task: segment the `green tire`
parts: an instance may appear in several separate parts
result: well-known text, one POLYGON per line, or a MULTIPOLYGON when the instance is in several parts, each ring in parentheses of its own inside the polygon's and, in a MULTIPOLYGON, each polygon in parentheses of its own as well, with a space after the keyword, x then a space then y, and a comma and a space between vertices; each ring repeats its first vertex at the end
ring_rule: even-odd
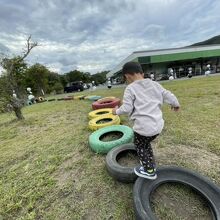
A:
POLYGON ((114 126, 110 126, 102 128, 92 133, 89 137, 89 144, 92 150, 96 152, 96 153, 100 153, 104 154, 107 153, 113 148, 121 145, 124 144, 132 142, 134 134, 132 129, 130 127, 122 125, 112 125, 114 126), (106 134, 110 132, 119 132, 123 133, 122 137, 116 140, 105 142, 100 140, 100 137, 105 134, 106 134))
POLYGON ((101 98, 103 97, 99 96, 91 96, 93 97, 89 97, 88 100, 92 101, 96 101, 100 99, 101 98))

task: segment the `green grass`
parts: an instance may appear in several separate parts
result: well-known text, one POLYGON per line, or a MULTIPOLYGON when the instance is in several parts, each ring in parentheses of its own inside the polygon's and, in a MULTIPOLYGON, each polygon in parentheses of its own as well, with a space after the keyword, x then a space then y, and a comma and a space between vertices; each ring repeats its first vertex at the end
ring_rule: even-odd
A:
MULTIPOLYGON (((105 168, 105 156, 96 154, 89 149, 88 138, 91 133, 87 128, 88 122, 87 114, 91 111, 91 101, 85 100, 75 100, 71 101, 57 101, 38 104, 24 108, 23 112, 26 119, 22 122, 16 121, 13 114, 0 114, 0 218, 7 219, 92 219, 134 219, 132 195, 132 184, 123 184, 113 180, 108 174, 105 168)), ((174 164, 194 169, 210 178, 220 185, 219 167, 220 157, 220 137, 219 133, 220 127, 220 76, 201 78, 180 81, 164 82, 164 87, 171 90, 179 99, 182 109, 177 113, 171 112, 168 106, 163 107, 165 127, 156 144, 155 149, 157 160, 160 165, 174 164)), ((155 202, 154 206, 157 214, 163 219, 178 219, 178 216, 161 203, 155 202)), ((112 95, 122 98, 123 94, 123 88, 114 88, 110 90, 105 89, 92 92, 97 95, 106 96, 112 95)), ((131 126, 127 116, 122 116, 121 120, 123 124, 131 126)), ((180 190, 178 198, 185 194, 180 190)), ((89 90, 78 94, 89 94, 89 90)), ((202 210, 198 207, 199 212, 203 215, 202 210)))

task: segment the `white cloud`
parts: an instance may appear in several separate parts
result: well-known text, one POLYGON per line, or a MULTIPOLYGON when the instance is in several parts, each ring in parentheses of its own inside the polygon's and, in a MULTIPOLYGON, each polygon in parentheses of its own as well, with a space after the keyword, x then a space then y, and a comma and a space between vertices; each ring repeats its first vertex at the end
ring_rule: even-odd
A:
POLYGON ((0 75, 2 75, 3 69, 0 65, 0 75))
POLYGON ((24 46, 27 36, 31 33, 33 39, 39 42, 41 46, 33 49, 27 60, 31 63, 40 62, 52 70, 62 73, 78 68, 80 70, 94 73, 102 70, 111 69, 127 56, 134 51, 152 49, 185 46, 208 38, 215 35, 219 34, 220 4, 219 0, 209 0, 205 1, 201 0, 141 0, 137 1, 133 0, 105 0, 101 1, 97 0, 86 0, 82 1, 78 0, 70 1, 53 0, 43 1, 38 0, 28 1, 22 0, 9 3, 7 0, 2 0, 0 4, 0 51, 10 50, 11 54, 19 54, 24 46), (26 12, 31 10, 31 14, 26 12))

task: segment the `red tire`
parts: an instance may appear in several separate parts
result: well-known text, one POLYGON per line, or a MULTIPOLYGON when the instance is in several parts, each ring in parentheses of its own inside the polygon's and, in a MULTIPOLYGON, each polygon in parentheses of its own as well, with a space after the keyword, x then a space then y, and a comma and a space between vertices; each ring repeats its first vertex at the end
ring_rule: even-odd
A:
POLYGON ((113 108, 120 105, 120 99, 116 98, 109 98, 109 99, 97 101, 92 104, 93 111, 94 110, 104 108, 113 108))

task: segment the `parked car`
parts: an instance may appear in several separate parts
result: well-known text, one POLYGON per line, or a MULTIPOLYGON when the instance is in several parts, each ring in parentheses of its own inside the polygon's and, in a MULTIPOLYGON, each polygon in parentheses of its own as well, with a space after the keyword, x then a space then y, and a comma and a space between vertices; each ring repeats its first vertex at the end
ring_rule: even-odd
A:
POLYGON ((73 92, 76 91, 83 91, 84 89, 83 83, 80 81, 74 81, 76 82, 71 82, 66 85, 66 87, 64 87, 64 92, 67 93, 73 92))

